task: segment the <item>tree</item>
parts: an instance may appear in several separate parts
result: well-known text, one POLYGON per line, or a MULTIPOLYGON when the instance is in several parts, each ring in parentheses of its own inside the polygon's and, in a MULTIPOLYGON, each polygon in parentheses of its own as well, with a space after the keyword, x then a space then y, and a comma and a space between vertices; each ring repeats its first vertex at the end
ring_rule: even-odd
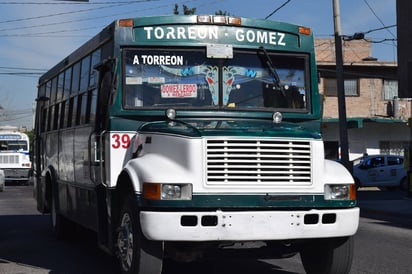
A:
MULTIPOLYGON (((195 14, 196 10, 196 8, 189 8, 185 5, 183 5, 183 14, 186 15, 191 15, 195 14)), ((174 15, 179 15, 179 8, 178 4, 175 4, 175 6, 173 12, 174 15)))
POLYGON ((215 15, 217 15, 230 16, 230 13, 226 11, 219 10, 215 12, 215 15))

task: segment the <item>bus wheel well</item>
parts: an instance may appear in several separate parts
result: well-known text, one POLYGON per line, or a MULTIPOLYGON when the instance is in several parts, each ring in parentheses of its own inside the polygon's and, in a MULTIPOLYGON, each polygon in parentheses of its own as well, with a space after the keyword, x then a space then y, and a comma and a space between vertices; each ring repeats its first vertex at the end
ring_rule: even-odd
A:
POLYGON ((45 203, 46 211, 46 212, 50 212, 51 211, 52 195, 52 176, 49 171, 46 175, 45 178, 45 188, 46 186, 45 193, 45 197, 46 205, 45 203))
POLYGON ((124 202, 130 194, 135 192, 132 182, 129 176, 126 172, 122 172, 119 177, 118 177, 116 190, 112 198, 112 207, 113 211, 112 213, 116 222, 116 224, 119 220, 119 216, 124 202))

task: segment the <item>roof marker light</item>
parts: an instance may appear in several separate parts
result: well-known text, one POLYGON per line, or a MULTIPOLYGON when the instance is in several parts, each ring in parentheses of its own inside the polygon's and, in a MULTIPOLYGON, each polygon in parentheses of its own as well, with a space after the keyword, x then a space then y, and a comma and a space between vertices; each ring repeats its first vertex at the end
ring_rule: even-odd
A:
POLYGON ((235 25, 241 25, 241 18, 239 17, 228 17, 228 24, 235 25))
POLYGON ((200 23, 211 23, 211 19, 210 16, 206 15, 201 15, 197 16, 197 22, 200 23))
POLYGON ((213 23, 218 24, 226 24, 226 17, 224 16, 213 16, 213 23))
POLYGON ((299 32, 300 34, 311 35, 311 29, 307 27, 299 26, 299 32))
POLYGON ((120 19, 118 22, 119 26, 122 27, 133 27, 134 23, 133 25, 133 19, 120 19))

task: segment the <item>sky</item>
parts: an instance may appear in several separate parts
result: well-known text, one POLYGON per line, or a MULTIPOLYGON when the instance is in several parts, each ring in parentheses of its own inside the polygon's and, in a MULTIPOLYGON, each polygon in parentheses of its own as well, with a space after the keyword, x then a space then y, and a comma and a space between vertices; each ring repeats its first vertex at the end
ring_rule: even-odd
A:
MULTIPOLYGON (((115 19, 157 15, 172 15, 175 4, 178 4, 181 14, 183 4, 189 8, 196 8, 196 14, 214 14, 218 11, 224 11, 233 16, 247 17, 286 22, 311 27, 316 38, 334 38, 333 0, 254 0, 250 1, 236 0, 91 0, 87 3, 56 0, 0 0, 0 126, 10 125, 32 129, 33 109, 37 91, 37 84, 39 76, 64 58, 115 19)), ((371 41, 372 49, 372 56, 381 61, 396 61, 396 0, 340 0, 341 35, 352 35, 358 32, 365 32, 365 37, 371 41)))

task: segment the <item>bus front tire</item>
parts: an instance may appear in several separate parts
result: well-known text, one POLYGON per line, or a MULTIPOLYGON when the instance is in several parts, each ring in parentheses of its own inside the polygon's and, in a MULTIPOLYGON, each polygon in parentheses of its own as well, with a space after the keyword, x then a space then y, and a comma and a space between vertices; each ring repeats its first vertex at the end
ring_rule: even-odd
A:
POLYGON ((145 238, 140 229, 139 214, 136 203, 132 197, 129 197, 124 204, 120 216, 119 224, 117 230, 116 244, 118 256, 122 273, 127 274, 135 273, 136 274, 143 274, 147 273, 158 274, 162 273, 163 259, 163 243, 161 242, 150 241, 145 238))
POLYGON ((301 258, 304 268, 308 274, 327 274, 331 273, 338 274, 345 274, 349 273, 352 264, 354 244, 353 237, 344 237, 342 238, 319 239, 311 241, 303 247, 303 249, 300 253, 301 258))

